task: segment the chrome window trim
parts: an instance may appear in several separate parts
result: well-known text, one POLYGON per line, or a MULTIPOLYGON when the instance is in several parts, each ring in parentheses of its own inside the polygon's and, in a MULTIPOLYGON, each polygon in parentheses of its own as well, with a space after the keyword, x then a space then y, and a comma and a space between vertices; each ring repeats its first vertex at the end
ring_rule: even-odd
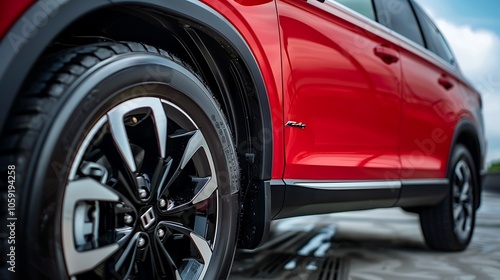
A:
POLYGON ((426 48, 414 42, 402 35, 377 22, 370 19, 359 13, 332 0, 325 0, 323 3, 316 0, 307 0, 307 3, 353 24, 386 40, 419 56, 434 65, 445 70, 456 78, 472 87, 464 78, 456 63, 455 65, 454 65, 440 57, 426 48), (326 10, 324 7, 325 4, 333 8, 333 10, 326 10))

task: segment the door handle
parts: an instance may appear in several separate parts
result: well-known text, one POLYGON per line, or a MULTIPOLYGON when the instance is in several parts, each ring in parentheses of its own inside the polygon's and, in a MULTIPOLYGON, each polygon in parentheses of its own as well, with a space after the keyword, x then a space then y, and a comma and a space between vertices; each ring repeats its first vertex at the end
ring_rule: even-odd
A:
POLYGON ((374 47, 374 51, 375 55, 382 59, 385 63, 390 65, 391 64, 396 62, 399 61, 399 55, 397 51, 389 47, 382 45, 374 47))
POLYGON ((451 89, 454 85, 452 81, 445 75, 442 75, 438 80, 439 84, 447 90, 451 89))

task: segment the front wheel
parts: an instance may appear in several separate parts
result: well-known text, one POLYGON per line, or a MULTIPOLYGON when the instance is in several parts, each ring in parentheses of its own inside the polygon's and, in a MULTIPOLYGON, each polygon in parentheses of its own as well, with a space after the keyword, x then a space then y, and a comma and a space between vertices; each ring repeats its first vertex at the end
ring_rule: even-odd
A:
POLYGON ((71 49, 63 53, 35 78, 35 82, 26 95, 20 97, 4 139, 15 142, 3 144, 9 146, 18 171, 26 179, 19 188, 23 198, 22 219, 24 223, 18 239, 23 241, 20 249, 27 278, 116 279, 217 279, 227 277, 235 251, 238 211, 239 170, 230 130, 217 102, 201 80, 177 59, 165 52, 150 46, 134 43, 102 43, 71 49))
POLYGON ((478 178, 472 157, 467 149, 461 145, 457 145, 454 149, 452 153, 450 168, 448 172, 449 176, 450 186, 448 195, 437 205, 424 208, 420 211, 420 219, 422 231, 427 245, 432 249, 447 251, 461 251, 466 249, 470 242, 474 231, 476 213, 475 200, 474 196, 479 188, 478 183, 478 178))

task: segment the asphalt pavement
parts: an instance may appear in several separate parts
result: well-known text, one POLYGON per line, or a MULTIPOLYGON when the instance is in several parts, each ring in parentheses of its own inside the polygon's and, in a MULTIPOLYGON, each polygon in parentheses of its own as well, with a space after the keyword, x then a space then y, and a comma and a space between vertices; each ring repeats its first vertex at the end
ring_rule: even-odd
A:
POLYGON ((448 279, 467 280, 500 279, 500 193, 487 188, 483 195, 483 203, 477 214, 476 229, 470 245, 466 251, 457 253, 445 253, 432 251, 426 248, 420 228, 418 216, 396 208, 341 213, 285 219, 273 222, 271 239, 262 247, 253 251, 238 251, 229 280, 259 279, 362 280, 399 280, 448 279))

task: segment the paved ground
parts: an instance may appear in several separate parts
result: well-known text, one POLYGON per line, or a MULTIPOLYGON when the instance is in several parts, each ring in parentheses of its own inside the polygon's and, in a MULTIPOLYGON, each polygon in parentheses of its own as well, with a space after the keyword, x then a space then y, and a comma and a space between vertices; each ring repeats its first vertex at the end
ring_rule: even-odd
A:
POLYGON ((442 253, 429 251, 425 247, 417 216, 395 208, 295 218, 274 222, 272 238, 265 246, 256 251, 243 251, 238 253, 230 279, 238 280, 249 279, 312 279, 393 280, 448 279, 467 280, 500 279, 500 192, 483 192, 483 204, 478 213, 475 235, 468 249, 460 253, 442 253))

